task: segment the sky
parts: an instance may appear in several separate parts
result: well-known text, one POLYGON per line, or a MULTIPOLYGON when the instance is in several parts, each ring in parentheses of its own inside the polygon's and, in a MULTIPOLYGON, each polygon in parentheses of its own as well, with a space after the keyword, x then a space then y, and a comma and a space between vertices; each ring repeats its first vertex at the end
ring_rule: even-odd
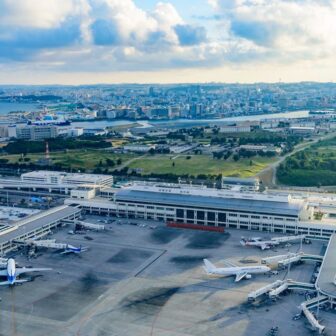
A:
POLYGON ((206 82, 252 83, 257 82, 293 82, 308 81, 331 82, 336 80, 336 0, 171 0, 167 2, 151 0, 0 0, 0 84, 82 84, 105 83, 173 83, 206 82))

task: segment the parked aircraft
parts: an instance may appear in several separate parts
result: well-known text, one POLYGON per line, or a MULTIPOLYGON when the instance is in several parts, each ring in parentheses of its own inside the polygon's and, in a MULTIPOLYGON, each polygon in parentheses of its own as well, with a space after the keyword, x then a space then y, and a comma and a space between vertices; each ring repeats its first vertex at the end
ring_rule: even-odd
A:
POLYGON ((20 268, 16 268, 15 260, 12 258, 8 259, 8 260, 6 269, 2 270, 0 270, 0 277, 6 277, 7 279, 6 281, 0 282, 0 285, 7 285, 11 286, 15 284, 26 282, 29 281, 26 279, 17 279, 18 276, 25 273, 35 272, 46 271, 51 270, 51 268, 25 268, 27 267, 20 268))
POLYGON ((242 238, 240 241, 241 245, 246 246, 253 246, 260 247, 262 250, 269 249, 274 246, 279 244, 281 243, 276 241, 270 240, 264 241, 260 238, 256 238, 248 239, 242 238))
POLYGON ((262 238, 258 237, 254 238, 246 239, 242 237, 240 241, 241 245, 246 246, 255 246, 261 248, 262 250, 269 249, 274 246, 278 245, 282 243, 286 243, 296 241, 306 241, 306 236, 304 235, 299 235, 295 236, 290 236, 276 237, 272 238, 269 240, 262 240, 262 238))
POLYGON ((266 273, 270 271, 271 269, 267 266, 247 266, 241 267, 231 264, 230 263, 229 267, 218 268, 214 265, 208 260, 207 259, 203 259, 205 265, 204 266, 205 271, 208 275, 231 276, 231 275, 235 276, 235 282, 238 282, 244 278, 249 279, 253 276, 250 274, 255 274, 266 273))

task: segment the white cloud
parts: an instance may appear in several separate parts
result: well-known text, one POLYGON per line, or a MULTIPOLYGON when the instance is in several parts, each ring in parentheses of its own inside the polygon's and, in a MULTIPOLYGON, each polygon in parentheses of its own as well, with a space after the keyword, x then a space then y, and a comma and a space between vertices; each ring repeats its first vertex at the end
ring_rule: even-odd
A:
POLYGON ((233 36, 251 41, 258 45, 264 46, 282 53, 292 53, 299 57, 298 53, 302 53, 302 57, 320 55, 321 48, 325 52, 332 54, 336 51, 336 41, 334 37, 336 34, 336 0, 300 0, 294 1, 282 0, 217 0, 212 3, 224 16, 223 21, 226 25, 229 22, 233 36))
POLYGON ((107 45, 121 44, 125 45, 129 45, 140 48, 145 45, 156 42, 158 39, 168 44, 178 44, 178 39, 174 30, 175 25, 183 23, 182 19, 174 7, 169 3, 158 2, 152 12, 145 11, 135 5, 132 0, 97 0, 91 1, 92 9, 92 16, 94 17, 93 30, 94 39, 98 44, 107 45))
POLYGON ((41 28, 45 29, 57 27, 65 21, 68 16, 77 14, 85 9, 85 2, 80 0, 67 0, 63 1, 57 0, 2 0, 0 6, 0 25, 18 28, 22 27, 35 28, 41 28))
POLYGON ((133 0, 0 0, 0 62, 14 63, 13 68, 27 64, 39 66, 45 69, 63 70, 71 72, 90 71, 137 71, 185 68, 213 69, 220 66, 235 67, 254 67, 264 64, 297 64, 306 66, 320 63, 324 60, 326 65, 335 64, 334 57, 336 50, 336 0, 207 0, 213 10, 214 20, 211 29, 206 30, 209 20, 204 20, 205 27, 192 25, 184 20, 171 3, 158 2, 152 10, 145 10, 136 5, 133 0))

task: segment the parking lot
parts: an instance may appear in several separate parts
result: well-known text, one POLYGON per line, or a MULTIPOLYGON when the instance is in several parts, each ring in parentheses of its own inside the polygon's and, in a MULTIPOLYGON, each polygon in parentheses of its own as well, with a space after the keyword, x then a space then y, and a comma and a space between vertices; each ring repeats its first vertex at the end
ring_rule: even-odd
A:
MULTIPOLYGON (((310 332, 308 324, 304 318, 294 321, 293 316, 299 312, 298 307, 305 299, 304 295, 293 293, 282 296, 275 302, 265 299, 252 304, 246 302, 248 293, 278 279, 290 278, 302 282, 309 282, 314 271, 314 264, 308 263, 292 267, 281 271, 276 275, 255 275, 250 279, 235 283, 233 277, 222 278, 208 277, 202 267, 202 259, 207 258, 220 267, 226 259, 240 265, 257 265, 262 257, 299 251, 300 244, 293 244, 287 248, 264 251, 251 247, 242 247, 239 242, 241 236, 270 236, 266 233, 232 230, 220 233, 166 228, 163 223, 120 219, 104 223, 107 229, 102 232, 88 232, 81 234, 68 234, 71 227, 63 228, 53 233, 52 238, 77 246, 89 247, 89 250, 78 255, 60 255, 58 251, 38 250, 36 258, 28 260, 23 251, 15 252, 18 264, 54 268, 49 272, 42 272, 30 282, 12 288, 0 287, 1 307, 1 335, 170 335, 267 335, 272 327, 279 327, 279 335, 306 335, 310 332)), ((303 245, 304 253, 319 254, 323 251, 323 243, 314 241, 312 245, 303 245)), ((332 335, 334 313, 321 313, 327 321, 327 334, 332 335)), ((87 222, 103 224, 106 218, 92 216, 85 218, 87 222)))

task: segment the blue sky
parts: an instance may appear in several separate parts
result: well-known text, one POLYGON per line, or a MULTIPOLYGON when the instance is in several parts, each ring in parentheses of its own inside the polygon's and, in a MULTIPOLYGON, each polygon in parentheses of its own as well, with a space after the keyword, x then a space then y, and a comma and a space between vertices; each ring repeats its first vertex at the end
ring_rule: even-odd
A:
POLYGON ((336 0, 171 0, 166 2, 150 0, 0 0, 0 83, 22 83, 29 84, 58 83, 63 84, 141 82, 245 82, 306 81, 334 81, 336 76, 336 19, 336 0))

